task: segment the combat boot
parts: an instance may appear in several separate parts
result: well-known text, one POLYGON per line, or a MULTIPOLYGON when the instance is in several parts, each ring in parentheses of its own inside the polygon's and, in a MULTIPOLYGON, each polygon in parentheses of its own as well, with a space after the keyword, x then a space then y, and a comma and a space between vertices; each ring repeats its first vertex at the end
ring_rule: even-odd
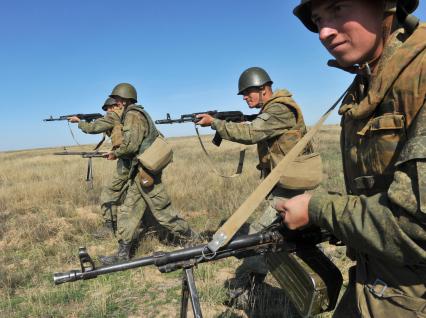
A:
POLYGON ((99 256, 99 259, 102 264, 107 266, 108 265, 112 265, 119 262, 128 261, 130 258, 130 252, 132 243, 124 243, 121 239, 119 242, 118 250, 116 255, 106 256, 99 256))
POLYGON ((253 304, 253 299, 256 295, 258 293, 259 287, 263 282, 267 274, 251 273, 245 277, 247 278, 234 279, 229 285, 229 289, 227 293, 228 297, 224 304, 228 306, 243 310, 247 310, 251 311, 253 304))
POLYGON ((180 245, 189 246, 199 244, 203 242, 203 238, 202 237, 199 233, 192 230, 193 229, 189 229, 184 233, 180 233, 179 237, 178 238, 180 245))

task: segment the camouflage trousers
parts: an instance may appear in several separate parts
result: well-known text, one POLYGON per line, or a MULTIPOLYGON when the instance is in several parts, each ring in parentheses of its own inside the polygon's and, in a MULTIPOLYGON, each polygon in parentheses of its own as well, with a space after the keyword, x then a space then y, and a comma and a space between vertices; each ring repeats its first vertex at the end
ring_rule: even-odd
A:
POLYGON ((173 210, 170 199, 161 180, 161 175, 154 176, 154 185, 148 188, 145 188, 141 186, 138 178, 130 180, 122 204, 118 206, 117 215, 118 235, 118 240, 122 240, 125 243, 130 243, 134 236, 145 213, 150 213, 153 218, 156 222, 170 233, 179 238, 187 236, 190 231, 188 223, 179 216, 177 212, 173 210))
MULTIPOLYGON (((268 199, 268 205, 261 217, 250 224, 249 230, 248 234, 256 233, 268 227, 277 217, 277 212, 274 207, 276 202, 279 200, 286 200, 305 192, 303 190, 299 191, 291 190, 280 188, 275 188, 272 192, 268 199)), ((268 273, 268 269, 264 255, 259 255, 250 257, 244 258, 243 263, 236 269, 235 279, 241 283, 241 285, 245 285, 251 274, 261 274, 265 275, 268 273)))
POLYGON ((117 207, 122 203, 122 199, 125 193, 125 188, 129 180, 130 164, 130 160, 122 159, 118 159, 117 163, 117 167, 113 175, 112 180, 109 185, 104 187, 102 190, 100 199, 101 203, 101 207, 103 219, 106 221, 112 220, 113 221, 117 221, 117 207))

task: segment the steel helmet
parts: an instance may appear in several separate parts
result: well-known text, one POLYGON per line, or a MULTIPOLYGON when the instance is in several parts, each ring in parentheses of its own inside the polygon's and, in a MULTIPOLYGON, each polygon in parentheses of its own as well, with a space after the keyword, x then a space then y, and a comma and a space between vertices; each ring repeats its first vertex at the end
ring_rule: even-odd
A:
MULTIPOLYGON (((317 27, 311 19, 311 8, 310 8, 312 0, 301 0, 300 4, 293 10, 293 14, 300 19, 300 21, 304 24, 306 28, 313 32, 317 33, 318 31, 317 27)), ((414 12, 418 5, 419 0, 397 0, 397 12, 402 10, 406 12, 403 12, 409 14, 414 12)), ((397 14, 398 18, 405 15, 403 14, 397 14)), ((385 0, 388 1, 390 0, 385 0)))
POLYGON ((114 98, 108 97, 105 101, 102 107, 103 110, 106 111, 108 107, 115 105, 116 105, 116 102, 114 98))
POLYGON ((240 76, 238 84, 238 95, 242 95, 245 90, 251 87, 259 87, 263 86, 267 84, 271 85, 273 82, 266 71, 263 69, 259 67, 253 67, 246 69, 240 76))
POLYGON ((131 99, 135 101, 133 102, 137 102, 137 94, 136 90, 131 84, 127 83, 121 83, 117 85, 116 85, 109 96, 113 98, 116 96, 126 99, 131 99))

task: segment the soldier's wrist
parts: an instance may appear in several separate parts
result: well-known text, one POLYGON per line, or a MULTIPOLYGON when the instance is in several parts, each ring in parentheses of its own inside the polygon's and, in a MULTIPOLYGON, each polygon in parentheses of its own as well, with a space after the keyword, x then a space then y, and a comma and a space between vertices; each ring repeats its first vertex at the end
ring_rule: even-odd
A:
POLYGON ((215 118, 211 124, 211 128, 214 130, 217 130, 218 125, 220 125, 221 121, 220 119, 215 118))
POLYGON ((309 221, 310 224, 319 225, 319 223, 322 212, 323 207, 327 200, 325 199, 323 194, 317 193, 313 193, 308 205, 308 209, 309 221))

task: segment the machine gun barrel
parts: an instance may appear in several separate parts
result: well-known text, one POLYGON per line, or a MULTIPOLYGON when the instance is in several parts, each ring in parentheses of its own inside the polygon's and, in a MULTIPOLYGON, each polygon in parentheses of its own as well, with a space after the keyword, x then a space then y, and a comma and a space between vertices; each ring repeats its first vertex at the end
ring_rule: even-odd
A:
POLYGON ((43 121, 59 121, 66 120, 70 117, 74 117, 73 116, 77 117, 81 120, 84 120, 88 122, 98 119, 103 117, 103 115, 99 113, 92 113, 90 114, 77 114, 63 115, 56 118, 55 118, 52 116, 48 117, 50 118, 43 119, 43 121))

